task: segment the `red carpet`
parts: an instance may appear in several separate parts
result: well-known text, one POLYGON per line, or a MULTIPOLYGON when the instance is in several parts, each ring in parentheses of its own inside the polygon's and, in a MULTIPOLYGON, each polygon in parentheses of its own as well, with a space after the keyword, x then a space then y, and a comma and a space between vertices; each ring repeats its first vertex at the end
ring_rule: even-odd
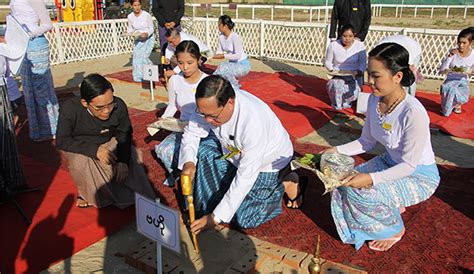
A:
MULTIPOLYGON (((282 215, 257 229, 249 230, 244 232, 270 242, 306 252, 313 252, 315 235, 321 235, 322 243, 322 256, 331 260, 360 266, 371 272, 391 272, 396 269, 403 272, 458 272, 464 270, 474 270, 474 236, 472 228, 474 224, 474 192, 471 187, 474 183, 474 169, 451 168, 440 166, 442 182, 435 195, 427 201, 419 205, 408 208, 403 216, 407 230, 403 240, 386 253, 377 253, 365 247, 356 252, 352 246, 342 244, 339 240, 330 214, 329 195, 321 196, 322 188, 313 175, 305 172, 300 174, 309 176, 311 182, 305 196, 305 203, 302 210, 291 210, 285 209, 282 215)), ((1 271, 9 274, 16 265, 18 274, 26 270, 32 273, 46 268, 53 263, 66 258, 83 248, 109 234, 133 219, 133 209, 122 211, 111 208, 100 210, 91 209, 83 210, 74 207, 75 189, 68 174, 60 168, 61 161, 51 144, 32 144, 25 141, 24 132, 19 137, 21 154, 34 149, 42 153, 31 153, 30 157, 23 157, 23 163, 31 186, 42 186, 42 192, 25 194, 18 199, 27 210, 27 214, 33 217, 34 223, 28 231, 18 213, 9 205, 0 206, 0 213, 4 220, 0 225, 2 235, 12 235, 8 239, 2 241, 1 271), (56 248, 48 248, 54 243, 56 248)), ((154 145, 166 136, 165 131, 153 138, 149 137, 144 126, 155 120, 161 113, 147 112, 130 109, 130 114, 134 128, 134 142, 144 153, 144 160, 149 178, 160 194, 163 202, 175 207, 177 206, 175 191, 162 185, 165 175, 163 168, 156 161, 152 153, 154 145)), ((295 143, 295 149, 299 153, 320 151, 323 147, 295 143)), ((357 158, 359 162, 365 159, 357 158)))
MULTIPOLYGON (((337 235, 330 212, 329 195, 321 196, 323 192, 322 186, 317 180, 315 175, 304 171, 300 174, 309 176, 311 183, 308 188, 305 198, 305 204, 303 210, 293 210, 285 209, 282 215, 257 229, 247 230, 243 232, 273 243, 306 252, 313 252, 316 235, 321 235, 322 243, 322 256, 333 261, 349 263, 360 266, 371 272, 392 272, 396 270, 403 272, 457 272, 468 269, 474 270, 474 203, 474 192, 472 188, 474 181, 474 169, 468 169, 440 166, 442 181, 435 195, 425 202, 407 209, 403 216, 407 231, 402 241, 386 253, 376 253, 365 246, 357 253, 352 246, 341 243, 337 235)), ((151 152, 155 144, 164 138, 165 134, 152 139, 146 134, 145 125, 153 121, 159 114, 151 112, 139 114, 133 120, 137 145, 145 151, 151 151, 143 156, 151 179, 168 204, 176 206, 176 200, 172 190, 160 184, 164 178, 164 170, 155 161, 151 152)), ((321 151, 322 146, 294 143, 297 153, 321 151)), ((370 158, 367 155, 357 158, 359 163, 370 158)))
MULTIPOLYGON (((294 75, 282 72, 276 73, 252 72, 245 77, 241 78, 242 88, 256 95, 267 103, 279 117, 284 125, 292 136, 296 138, 303 137, 327 123, 337 112, 330 107, 329 99, 325 89, 326 80, 315 77, 294 75)), ((474 118, 474 101, 472 100, 463 106, 463 113, 459 115, 454 114, 449 117, 445 117, 439 114, 440 108, 440 98, 439 94, 428 93, 417 91, 417 97, 427 109, 431 120, 432 127, 438 128, 451 135, 458 137, 474 139, 474 123, 471 122, 474 118)), ((127 82, 133 82, 130 69, 125 71, 106 75, 107 77, 116 79, 127 82)), ((206 72, 212 73, 213 66, 206 66, 206 72)), ((346 113, 355 114, 354 110, 347 110, 346 113)))
POLYGON ((98 209, 80 209, 75 206, 76 189, 68 172, 27 157, 22 157, 22 163, 27 177, 27 181, 30 187, 39 187, 41 191, 19 194, 16 199, 25 211, 27 216, 33 216, 31 225, 27 227, 21 216, 11 203, 0 206, 0 213, 2 220, 0 224, 0 232, 2 236, 0 243, 1 254, 0 259, 0 272, 5 273, 37 273, 54 263, 68 258, 75 253, 114 232, 124 225, 130 223, 134 218, 134 209, 121 210, 114 208, 98 209))
MULTIPOLYGON (((474 192, 472 188, 474 181, 474 169, 451 168, 440 166, 442 181, 435 195, 426 202, 409 208, 403 216, 407 230, 403 240, 386 253, 377 253, 364 247, 356 253, 352 246, 342 244, 337 237, 329 209, 329 195, 322 196, 321 184, 311 183, 305 197, 305 204, 302 210, 285 210, 282 215, 257 229, 244 231, 247 233, 277 244, 307 252, 313 252, 315 235, 322 236, 322 256, 335 261, 349 263, 360 266, 371 272, 391 272, 395 269, 404 272, 456 272, 474 269, 474 192)), ((25 172, 30 186, 39 186, 42 191, 20 195, 18 199, 28 215, 33 218, 33 224, 27 229, 21 217, 11 204, 0 206, 0 230, 3 236, 1 243, 0 272, 6 273, 38 272, 112 233, 133 220, 133 208, 123 211, 111 208, 101 210, 91 209, 83 210, 75 207, 75 188, 68 173, 64 169, 64 163, 51 143, 32 143, 28 140, 27 125, 20 130, 18 140, 25 172)), ((243 83, 244 87, 260 96, 271 98, 272 107, 280 116, 292 116, 298 119, 281 119, 295 138, 325 124, 321 120, 329 119, 326 115, 324 103, 327 99, 324 92, 316 92, 316 87, 322 87, 324 81, 314 78, 284 74, 251 73, 243 83), (272 81, 280 81, 278 86, 272 81)), ((165 178, 164 170, 155 160, 152 152, 155 145, 166 136, 166 132, 161 132, 153 138, 148 137, 145 126, 156 119, 160 113, 129 110, 134 128, 134 142, 144 153, 144 159, 149 179, 159 192, 164 203, 177 207, 175 191, 160 184, 165 178)), ((294 144, 298 153, 318 151, 322 148, 314 145, 294 144)), ((314 175, 306 173, 312 182, 317 182, 314 175)))

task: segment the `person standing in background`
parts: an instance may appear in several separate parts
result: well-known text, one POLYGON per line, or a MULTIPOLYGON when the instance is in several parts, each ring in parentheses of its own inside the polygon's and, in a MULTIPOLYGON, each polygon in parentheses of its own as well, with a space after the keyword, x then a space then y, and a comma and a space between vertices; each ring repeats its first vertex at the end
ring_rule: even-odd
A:
POLYGON ((132 65, 133 63, 133 80, 140 83, 143 79, 143 66, 151 64, 150 56, 154 46, 154 31, 153 20, 150 14, 146 11, 142 10, 140 0, 131 0, 133 12, 128 15, 128 24, 127 33, 131 34, 136 31, 141 32, 134 42, 133 55, 132 65))
POLYGON ((167 41, 165 36, 166 30, 174 28, 180 30, 181 30, 181 19, 184 14, 184 10, 185 8, 184 4, 184 0, 153 0, 152 8, 152 12, 156 19, 158 20, 159 26, 158 25, 160 40, 160 48, 162 53, 164 53, 164 46, 167 41))
POLYGON ((371 21, 371 5, 370 0, 335 0, 331 17, 329 38, 333 41, 337 39, 336 32, 341 26, 346 24, 350 24, 354 27, 354 31, 356 35, 356 39, 363 41, 365 40, 371 21))
POLYGON ((52 23, 43 1, 39 0, 12 0, 9 5, 13 16, 18 22, 26 28, 30 35, 31 39, 28 45, 27 51, 20 70, 28 117, 29 131, 30 138, 35 142, 50 140, 55 138, 59 112, 59 107, 53 84, 53 80, 50 68, 49 55, 49 44, 44 34, 52 29, 52 23))

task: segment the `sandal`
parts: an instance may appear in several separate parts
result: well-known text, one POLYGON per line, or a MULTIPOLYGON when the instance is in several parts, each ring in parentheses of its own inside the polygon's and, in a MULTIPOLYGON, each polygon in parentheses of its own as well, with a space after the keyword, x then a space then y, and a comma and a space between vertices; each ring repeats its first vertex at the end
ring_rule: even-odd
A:
POLYGON ((457 114, 461 114, 462 113, 462 109, 460 105, 455 107, 454 106, 453 112, 457 114))
POLYGON ((405 232, 404 230, 403 233, 401 235, 385 239, 382 240, 385 241, 392 241, 390 245, 385 249, 383 249, 373 246, 373 242, 375 241, 370 241, 368 244, 369 248, 376 251, 387 251, 391 248, 398 242, 400 241, 405 232))
POLYGON ((93 207, 93 205, 89 203, 81 197, 79 196, 77 199, 76 207, 77 206, 79 208, 86 208, 93 207))
POLYGON ((290 209, 301 209, 304 203, 304 196, 308 181, 307 177, 301 177, 298 184, 299 186, 299 193, 293 198, 292 199, 287 196, 286 207, 290 209), (298 201, 301 197, 301 202, 297 207, 293 207, 294 203, 298 201), (288 202, 291 202, 291 206, 288 206, 288 202))

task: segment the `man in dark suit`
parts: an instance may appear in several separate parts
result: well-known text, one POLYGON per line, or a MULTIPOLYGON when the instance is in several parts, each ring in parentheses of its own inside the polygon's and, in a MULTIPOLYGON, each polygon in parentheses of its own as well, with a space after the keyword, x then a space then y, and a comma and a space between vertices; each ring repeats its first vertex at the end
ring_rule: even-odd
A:
POLYGON ((364 41, 368 32, 371 20, 371 7, 370 0, 335 0, 331 17, 331 20, 329 38, 333 41, 341 35, 338 33, 336 34, 342 25, 346 24, 350 24, 354 27, 354 31, 356 35, 356 39, 359 39, 360 41, 364 41))
POLYGON ((168 29, 173 29, 173 28, 181 30, 180 22, 185 10, 184 0, 153 0, 152 11, 153 14, 158 21, 159 27, 160 47, 163 51, 166 40, 165 34, 168 29))

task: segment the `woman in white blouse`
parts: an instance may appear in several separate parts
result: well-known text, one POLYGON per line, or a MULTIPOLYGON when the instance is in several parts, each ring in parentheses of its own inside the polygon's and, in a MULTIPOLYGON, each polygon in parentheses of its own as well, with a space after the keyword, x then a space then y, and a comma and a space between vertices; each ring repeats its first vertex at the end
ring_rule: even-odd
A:
POLYGON ((469 101, 470 94, 470 90, 468 77, 474 67, 474 54, 472 48, 474 32, 474 28, 466 28, 460 32, 457 38, 458 47, 449 51, 440 68, 440 73, 447 73, 446 79, 441 86, 441 113, 448 118, 453 111, 458 114, 462 112, 461 106, 469 101))
POLYGON ((364 44, 355 38, 355 34, 353 30, 353 25, 346 24, 341 26, 339 39, 330 43, 327 50, 326 57, 325 66, 333 77, 328 81, 326 86, 332 107, 338 110, 351 107, 351 102, 356 101, 363 83, 363 73, 366 68, 366 50, 364 44))
POLYGON ((131 0, 132 4, 133 12, 128 15, 128 24, 127 33, 136 36, 134 44, 132 66, 133 64, 133 80, 140 83, 143 79, 143 65, 153 64, 149 58, 153 49, 155 40, 154 39, 154 31, 153 20, 151 16, 148 12, 142 10, 140 0, 131 0))
POLYGON ((240 87, 239 83, 237 78, 245 76, 250 72, 250 63, 244 49, 242 38, 237 33, 233 31, 235 24, 228 15, 221 15, 218 21, 218 28, 221 34, 219 36, 219 47, 213 59, 228 59, 228 62, 221 62, 213 75, 219 75, 225 78, 235 87, 240 87))
POLYGON ((11 13, 16 20, 27 29, 31 38, 28 44, 27 50, 20 71, 28 116, 29 132, 30 138, 34 141, 43 141, 55 138, 56 131, 59 113, 59 108, 57 98, 55 93, 49 60, 49 45, 44 33, 52 29, 52 24, 45 6, 42 0, 11 0, 10 5, 11 13))
MULTIPOLYGON (((208 75, 203 72, 199 69, 199 61, 201 57, 198 45, 193 41, 182 41, 176 48, 175 52, 181 72, 172 76, 169 80, 168 89, 168 105, 161 118, 173 117, 179 109, 180 115, 180 120, 187 122, 196 109, 195 98, 196 89, 201 80, 208 75)), ((155 150, 157 156, 162 162, 170 174, 163 184, 173 186, 178 174, 176 170, 182 135, 181 133, 172 133, 163 140, 160 144, 156 145, 155 150)))
POLYGON ((393 43, 384 43, 374 48, 369 54, 368 71, 370 84, 374 93, 369 98, 366 121, 360 138, 352 142, 329 149, 325 152, 336 152, 347 155, 357 155, 372 150, 378 142, 385 147, 386 152, 357 167, 357 174, 348 179, 347 183, 332 192, 331 201, 332 215, 339 235, 344 243, 353 244, 358 250, 367 240, 369 248, 379 251, 386 251, 401 239, 405 231, 401 215, 405 211, 405 207, 419 203, 429 198, 438 186, 440 180, 430 139, 429 118, 423 105, 413 96, 407 96, 403 88, 414 83, 414 76, 408 65, 408 52, 400 45, 393 43))

